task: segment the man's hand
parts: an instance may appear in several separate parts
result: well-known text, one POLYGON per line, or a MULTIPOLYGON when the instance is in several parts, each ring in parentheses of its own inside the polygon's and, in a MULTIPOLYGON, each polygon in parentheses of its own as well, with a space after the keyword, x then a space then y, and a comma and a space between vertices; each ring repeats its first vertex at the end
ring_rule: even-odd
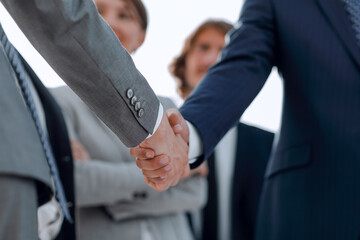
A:
POLYGON ((86 161, 90 160, 89 154, 88 153, 84 147, 81 143, 73 139, 70 139, 72 153, 73 155, 73 159, 76 161, 86 161))
POLYGON ((180 134, 175 135, 167 117, 164 113, 163 118, 156 132, 149 138, 145 140, 137 147, 130 149, 131 155, 137 158, 137 165, 143 172, 147 184, 156 190, 161 191, 165 190, 172 186, 176 185, 181 178, 189 175, 190 171, 188 160, 188 135, 187 125, 182 125, 181 121, 182 117, 178 111, 172 109, 169 113, 173 116, 170 121, 175 124, 177 129, 180 134), (184 141, 183 137, 187 139, 184 141))

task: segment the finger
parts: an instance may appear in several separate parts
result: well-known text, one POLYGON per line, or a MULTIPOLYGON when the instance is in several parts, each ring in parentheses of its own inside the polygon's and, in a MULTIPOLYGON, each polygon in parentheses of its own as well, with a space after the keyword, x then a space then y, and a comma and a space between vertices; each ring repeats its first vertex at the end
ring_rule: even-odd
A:
MULTIPOLYGON (((187 165, 182 173, 181 178, 185 178, 189 176, 190 174, 190 167, 191 166, 187 165)), ((201 175, 201 172, 200 173, 201 175)))
POLYGON ((160 184, 166 182, 168 179, 168 175, 165 175, 165 176, 153 178, 147 178, 152 182, 158 184, 160 184))
POLYGON ((179 178, 177 178, 169 185, 174 186, 176 186, 178 184, 179 180, 179 178))
POLYGON ((145 183, 151 187, 156 190, 156 184, 148 178, 145 176, 144 175, 144 179, 145 183))
POLYGON ((170 185, 165 181, 164 181, 160 183, 156 183, 151 180, 154 180, 146 177, 144 177, 144 180, 146 184, 147 184, 154 189, 158 191, 163 191, 168 189, 170 185))
POLYGON ((81 145, 78 141, 71 139, 70 142, 71 147, 75 148, 76 149, 81 149, 83 147, 82 144, 81 145))
POLYGON ((169 164, 165 166, 155 170, 142 170, 144 176, 148 177, 149 178, 156 178, 158 177, 163 178, 167 176, 172 169, 172 166, 169 164))
POLYGON ((151 149, 147 148, 135 147, 130 149, 130 154, 135 157, 141 159, 149 159, 154 157, 155 156, 155 152, 151 149))
POLYGON ((169 164, 170 163, 169 159, 167 155, 159 155, 151 159, 136 159, 136 164, 140 169, 145 170, 155 170, 165 166, 169 164))
POLYGON ((154 189, 158 191, 163 191, 168 190, 171 185, 166 181, 164 182, 155 184, 156 188, 154 189))

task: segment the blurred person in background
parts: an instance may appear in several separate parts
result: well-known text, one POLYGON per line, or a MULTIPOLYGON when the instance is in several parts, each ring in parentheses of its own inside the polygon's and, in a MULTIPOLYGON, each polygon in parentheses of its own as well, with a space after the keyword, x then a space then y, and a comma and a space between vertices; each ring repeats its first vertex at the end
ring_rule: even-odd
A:
MULTIPOLYGON (((78 216, 77 231, 79 239, 86 240, 112 240, 116 239, 129 240, 191 240, 193 237, 185 216, 185 211, 200 209, 206 201, 206 180, 194 171, 191 176, 181 181, 179 185, 164 192, 157 192, 145 184, 143 175, 136 165, 135 160, 129 153, 128 147, 124 146, 112 131, 67 87, 62 87, 51 90, 62 108, 66 117, 75 159, 75 178, 78 216)), ((126 50, 131 53, 138 49, 144 41, 148 22, 146 9, 140 0, 95 0, 99 12, 113 30, 126 50)), ((170 99, 160 98, 164 109, 175 106, 170 99)), ((134 102, 134 108, 138 111, 139 106, 134 102)))
MULTIPOLYGON (((231 128, 215 149, 214 153, 198 168, 209 168, 208 181, 208 203, 200 214, 200 220, 198 212, 190 213, 190 221, 197 238, 203 240, 224 240, 228 239, 245 240, 254 239, 255 224, 258 205, 265 169, 270 153, 274 134, 267 131, 238 122, 237 126, 231 128)), ((178 93, 185 100, 204 76, 210 67, 215 64, 222 49, 225 45, 225 34, 234 27, 225 21, 217 20, 208 20, 198 26, 186 40, 180 55, 174 59, 170 66, 170 71, 176 80, 178 93)))

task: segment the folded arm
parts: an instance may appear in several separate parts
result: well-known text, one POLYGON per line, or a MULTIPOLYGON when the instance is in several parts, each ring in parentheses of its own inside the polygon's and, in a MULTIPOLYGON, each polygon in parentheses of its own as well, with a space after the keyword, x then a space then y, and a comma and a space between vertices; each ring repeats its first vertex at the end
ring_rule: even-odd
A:
POLYGON ((141 173, 134 163, 111 163, 92 159, 85 162, 75 162, 75 169, 76 199, 78 207, 90 207, 112 205, 121 202, 126 202, 131 204, 132 202, 137 200, 136 194, 145 192, 150 189, 145 183, 141 173))
POLYGON ((144 198, 128 203, 125 202, 106 207, 106 211, 116 220, 121 220, 138 217, 151 216, 159 216, 167 214, 196 210, 204 206, 207 199, 207 183, 205 178, 198 176, 194 176, 183 180, 175 187, 170 187, 167 191, 159 192, 149 188, 144 198))

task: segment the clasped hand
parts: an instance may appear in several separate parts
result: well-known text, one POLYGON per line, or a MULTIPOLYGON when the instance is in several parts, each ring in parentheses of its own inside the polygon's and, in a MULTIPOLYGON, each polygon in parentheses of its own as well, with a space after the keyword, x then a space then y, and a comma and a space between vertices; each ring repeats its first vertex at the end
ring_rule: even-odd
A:
POLYGON ((185 121, 177 109, 169 109, 164 115, 158 128, 152 136, 144 140, 139 146, 130 149, 130 154, 136 158, 136 163, 143 173, 145 182, 151 187, 158 191, 166 190, 171 186, 176 185, 180 179, 189 175, 190 171, 188 160, 188 153, 189 131, 185 121))

